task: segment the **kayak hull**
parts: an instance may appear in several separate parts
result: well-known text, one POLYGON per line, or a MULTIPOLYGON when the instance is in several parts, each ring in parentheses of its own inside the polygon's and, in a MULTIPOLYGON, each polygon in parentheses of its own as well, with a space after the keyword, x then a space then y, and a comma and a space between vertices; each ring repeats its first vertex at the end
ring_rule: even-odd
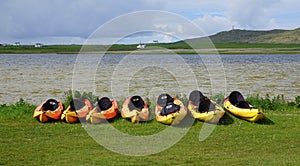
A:
POLYGON ((118 113, 118 106, 116 101, 114 100, 112 100, 112 107, 107 110, 102 111, 98 111, 100 110, 97 105, 94 109, 90 111, 86 117, 86 121, 91 123, 93 124, 97 124, 105 122, 107 122, 108 119, 112 119, 116 117, 118 113))
POLYGON ((83 120, 84 122, 85 120, 85 119, 88 113, 92 110, 92 106, 89 100, 87 99, 84 100, 85 106, 80 109, 75 111, 71 111, 70 108, 72 107, 68 106, 68 108, 64 111, 63 112, 61 116, 61 120, 66 122, 69 123, 77 123, 83 120))
POLYGON ((58 101, 58 108, 52 111, 50 110, 43 110, 43 104, 47 102, 49 100, 46 100, 40 104, 34 111, 33 118, 35 118, 39 121, 43 123, 44 123, 54 120, 59 120, 63 111, 63 106, 62 102, 58 101))
POLYGON ((148 121, 149 119, 149 109, 146 103, 144 101, 144 107, 141 111, 135 110, 130 110, 128 105, 130 101, 130 98, 128 98, 124 103, 121 110, 121 114, 122 118, 129 119, 130 119, 132 123, 135 123, 143 121, 148 121))
POLYGON ((185 107, 181 101, 177 99, 174 99, 174 104, 175 104, 180 106, 180 110, 176 112, 166 115, 160 115, 160 113, 162 109, 162 107, 157 104, 155 110, 156 116, 156 120, 161 123, 169 125, 171 124, 174 125, 178 125, 185 117, 187 113, 187 111, 185 107))
POLYGON ((217 104, 213 101, 210 101, 215 105, 215 109, 208 112, 202 112, 204 113, 198 112, 198 108, 190 102, 188 104, 188 110, 190 113, 190 114, 192 117, 201 121, 212 123, 218 123, 220 119, 224 116, 225 112, 222 107, 217 104))
POLYGON ((237 107, 230 103, 229 98, 226 98, 224 101, 224 107, 228 112, 237 117, 243 119, 247 121, 254 122, 255 122, 264 118, 265 118, 265 116, 263 112, 261 110, 255 109, 251 107, 250 109, 240 108, 237 107))

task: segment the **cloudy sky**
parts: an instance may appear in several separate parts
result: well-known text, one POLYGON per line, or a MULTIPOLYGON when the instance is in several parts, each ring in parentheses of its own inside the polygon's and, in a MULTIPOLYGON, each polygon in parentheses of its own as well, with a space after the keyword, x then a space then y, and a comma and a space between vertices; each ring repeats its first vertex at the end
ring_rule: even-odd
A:
MULTIPOLYGON (((108 38, 115 39, 119 32, 129 32, 120 34, 127 35, 126 39, 118 41, 125 43, 136 42, 150 42, 154 40, 161 42, 169 42, 177 40, 173 35, 178 36, 178 33, 183 33, 182 29, 186 29, 187 24, 183 24, 183 18, 198 26, 203 32, 203 34, 210 35, 222 31, 230 30, 234 27, 236 29, 261 30, 280 29, 294 29, 300 27, 300 9, 299 0, 184 0, 121 0, 117 1, 99 0, 1 0, 0 11, 0 43, 13 43, 18 41, 24 44, 32 44, 37 42, 41 42, 45 44, 82 44, 94 33, 105 25, 111 25, 104 31, 107 41, 115 41, 108 38), (171 12, 165 16, 162 14, 150 14, 141 16, 139 11, 145 10, 150 10, 171 12), (130 34, 137 25, 139 32, 130 34), (120 22, 117 24, 109 24, 114 21, 120 22), (129 14, 131 19, 124 17, 129 14), (147 30, 156 31, 154 32, 148 32, 147 30), (160 19, 164 21, 153 21, 160 19), (142 32, 143 27, 146 32, 142 32), (160 32, 170 32, 168 34, 160 32), (176 25, 173 22, 178 21, 176 25), (170 17, 175 13, 174 17, 170 17), (154 30, 158 27, 158 31, 154 30)), ((197 37, 199 36, 186 35, 184 37, 197 37)))

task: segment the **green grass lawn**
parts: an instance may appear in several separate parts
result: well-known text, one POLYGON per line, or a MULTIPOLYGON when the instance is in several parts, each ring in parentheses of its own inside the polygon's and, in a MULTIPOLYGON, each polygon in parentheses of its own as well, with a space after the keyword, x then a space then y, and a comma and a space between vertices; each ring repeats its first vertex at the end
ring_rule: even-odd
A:
MULTIPOLYGON (((43 124, 32 118, 32 114, 35 106, 21 101, 13 105, 1 105, 0 110, 0 121, 1 131, 0 140, 1 144, 0 151, 0 165, 105 165, 300 165, 300 129, 299 124, 300 120, 299 107, 295 106, 279 111, 265 111, 267 119, 258 123, 252 123, 238 119, 227 113, 209 137, 200 143, 199 138, 199 133, 204 123, 196 121, 182 140, 165 151, 153 155, 136 157, 123 155, 112 152, 97 144, 88 134, 84 129, 85 125, 79 124, 67 124, 63 122, 47 123, 43 124)), ((146 135, 163 130, 166 126, 158 123, 154 120, 147 123, 133 124, 126 120, 118 118, 110 123, 121 131, 131 134, 146 135)))

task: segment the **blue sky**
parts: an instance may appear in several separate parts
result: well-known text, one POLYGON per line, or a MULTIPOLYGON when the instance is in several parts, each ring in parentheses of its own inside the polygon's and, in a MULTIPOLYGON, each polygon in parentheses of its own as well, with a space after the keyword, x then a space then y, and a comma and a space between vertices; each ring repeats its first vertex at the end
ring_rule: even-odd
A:
MULTIPOLYGON (((22 44, 33 44, 37 42, 41 42, 45 44, 83 44, 89 36, 103 25, 108 23, 117 18, 133 12, 148 10, 167 11, 184 17, 196 25, 203 30, 203 34, 210 35, 222 31, 230 30, 233 26, 237 29, 259 30, 282 29, 294 29, 300 27, 300 9, 299 0, 194 0, 131 0, 115 1, 93 0, 1 0, 0 13, 0 43, 13 43, 18 41, 22 44)), ((167 31, 174 35, 179 32, 177 26, 172 28, 172 21, 165 20, 164 25, 152 25, 158 23, 149 21, 148 18, 140 18, 137 14, 133 20, 125 22, 117 27, 113 27, 107 29, 107 41, 115 41, 108 39, 115 37, 119 32, 128 31, 137 25, 146 28, 150 26, 158 27, 167 31)), ((171 42, 177 39, 166 34, 152 33, 145 33, 139 32, 128 36, 120 42, 128 43, 149 42, 156 40, 163 42, 171 42)), ((197 36, 186 36, 189 37, 199 37, 197 36)))

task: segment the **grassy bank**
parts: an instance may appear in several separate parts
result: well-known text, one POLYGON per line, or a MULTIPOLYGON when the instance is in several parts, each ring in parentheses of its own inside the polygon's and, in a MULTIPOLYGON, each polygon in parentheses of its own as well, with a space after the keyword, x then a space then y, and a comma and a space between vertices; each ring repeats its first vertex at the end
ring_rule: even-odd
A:
MULTIPOLYGON (((61 122, 43 124, 32 118, 32 113, 36 106, 26 103, 22 100, 12 105, 0 105, 0 118, 1 132, 0 139, 1 145, 0 150, 0 165, 107 165, 225 165, 299 165, 300 161, 299 154, 300 144, 299 140, 300 136, 298 131, 300 119, 299 111, 300 97, 296 97, 294 101, 285 101, 283 96, 273 97, 275 98, 257 96, 247 98, 253 105, 265 109, 267 119, 258 123, 251 123, 238 119, 227 113, 213 132, 206 140, 201 142, 198 140, 200 131, 203 125, 202 122, 196 121, 183 139, 167 150, 153 155, 141 157, 124 156, 110 151, 99 145, 88 135, 81 124, 68 124, 61 122), (277 107, 280 105, 285 105, 282 107, 277 107)), ((129 134, 136 133, 149 133, 163 130, 166 126, 158 123, 154 120, 147 123, 133 124, 120 118, 113 121, 112 125, 129 134)), ((222 101, 222 96, 212 97, 217 101, 222 101)), ((63 102, 67 104, 70 99, 67 94, 66 98, 63 102)), ((86 93, 84 96, 94 98, 91 94, 86 93)), ((153 103, 149 103, 151 107, 153 109, 153 103)), ((76 94, 80 97, 84 94, 76 94)))
POLYGON ((50 53, 77 53, 80 51, 81 47, 81 45, 46 45, 42 47, 36 47, 29 45, 24 45, 20 46, 0 46, 0 53, 5 54, 29 54, 34 53, 32 54, 50 53))
MULTIPOLYGON (((82 47, 82 45, 45 45, 42 47, 34 48, 36 47, 28 45, 18 46, 0 46, 0 54, 28 54, 33 53, 37 54, 44 53, 70 54, 76 54, 80 52, 97 53, 112 53, 116 54, 121 53, 131 53, 135 51, 138 53, 149 53, 147 54, 156 53, 170 53, 186 54, 195 53, 195 51, 202 53, 215 53, 215 50, 210 47, 212 46, 203 46, 203 44, 193 44, 193 49, 187 44, 183 42, 176 43, 162 43, 148 44, 146 49, 137 49, 135 44, 116 44, 111 46, 107 45, 90 45, 82 47), (85 48, 82 50, 80 49, 85 48)), ((269 54, 284 53, 282 54, 291 53, 300 53, 300 44, 260 44, 256 43, 252 44, 248 43, 215 43, 216 48, 220 54, 228 54, 232 53, 237 54, 250 54, 248 53, 257 54, 269 54)))

